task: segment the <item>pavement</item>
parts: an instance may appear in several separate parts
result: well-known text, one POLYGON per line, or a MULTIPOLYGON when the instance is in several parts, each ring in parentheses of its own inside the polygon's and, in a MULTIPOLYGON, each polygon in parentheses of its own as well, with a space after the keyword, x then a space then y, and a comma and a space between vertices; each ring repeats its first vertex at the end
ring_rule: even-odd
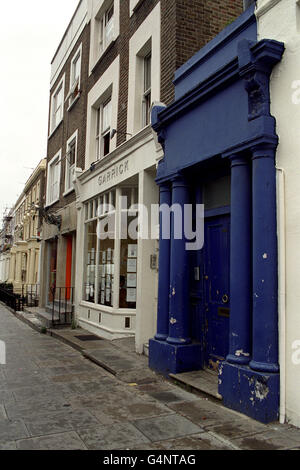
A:
POLYGON ((98 339, 83 329, 62 329, 48 330, 48 334, 41 334, 42 329, 35 319, 20 313, 15 315, 0 303, 0 340, 6 344, 6 365, 0 365, 0 450, 20 449, 25 450, 183 450, 273 450, 300 449, 300 429, 287 424, 272 423, 267 425, 262 424, 224 407, 220 401, 201 393, 193 393, 156 374, 148 368, 148 358, 135 354, 133 337, 110 341, 98 339))

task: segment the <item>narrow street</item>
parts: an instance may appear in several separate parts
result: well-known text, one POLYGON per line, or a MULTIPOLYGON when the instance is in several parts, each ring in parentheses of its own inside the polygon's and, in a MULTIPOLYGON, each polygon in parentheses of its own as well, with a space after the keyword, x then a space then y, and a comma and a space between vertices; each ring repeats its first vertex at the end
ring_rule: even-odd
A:
POLYGON ((85 358, 77 351, 50 336, 40 334, 22 322, 0 304, 0 340, 6 343, 6 365, 0 365, 0 450, 22 449, 27 450, 75 450, 79 449, 104 450, 146 450, 275 449, 300 448, 300 431, 287 425, 274 424, 266 426, 226 409, 212 400, 188 392, 156 376, 145 366, 138 379, 134 369, 116 377, 85 358))

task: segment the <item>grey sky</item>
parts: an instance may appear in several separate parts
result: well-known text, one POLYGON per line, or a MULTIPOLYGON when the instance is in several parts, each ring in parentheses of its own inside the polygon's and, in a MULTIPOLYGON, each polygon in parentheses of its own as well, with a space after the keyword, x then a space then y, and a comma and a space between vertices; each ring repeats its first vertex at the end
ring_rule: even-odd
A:
POLYGON ((21 193, 24 184, 39 161, 46 156, 48 111, 50 78, 50 64, 64 32, 80 0, 14 0, 9 2, 1 0, 0 31, 0 55, 1 59, 0 72, 1 91, 0 97, 0 222, 5 207, 13 204, 21 193))

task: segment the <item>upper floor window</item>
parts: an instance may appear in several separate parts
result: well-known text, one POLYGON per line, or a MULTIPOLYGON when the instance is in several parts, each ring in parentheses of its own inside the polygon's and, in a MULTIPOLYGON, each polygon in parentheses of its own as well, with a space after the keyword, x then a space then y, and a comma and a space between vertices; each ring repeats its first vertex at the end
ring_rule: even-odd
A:
POLYGON ((120 0, 95 0, 92 2, 91 21, 91 40, 90 49, 89 72, 91 74, 94 67, 109 46, 111 44, 116 40, 119 35, 120 29, 120 0))
POLYGON ((114 6, 112 3, 100 19, 100 29, 99 27, 100 36, 99 45, 100 53, 102 53, 112 41, 114 36, 113 37, 114 29, 114 6))
POLYGON ((53 132, 62 120, 63 119, 63 115, 64 93, 64 76, 63 78, 58 85, 54 92, 52 96, 51 105, 51 114, 50 133, 53 132))
POLYGON ((67 144, 67 148, 65 166, 65 193, 66 193, 74 189, 73 180, 76 168, 77 152, 77 136, 78 132, 77 130, 69 140, 68 140, 67 144))
POLYGON ((144 85, 144 89, 142 103, 142 112, 143 118, 142 116, 143 126, 149 125, 150 119, 151 97, 151 53, 149 53, 145 58, 144 56, 143 65, 144 85))
POLYGON ((103 102, 97 110, 96 136, 96 150, 97 154, 96 155, 97 159, 102 158, 110 152, 110 142, 111 120, 111 113, 112 109, 111 96, 104 102, 103 102))
POLYGON ((81 44, 71 61, 70 78, 70 87, 69 92, 66 99, 69 99, 69 107, 80 95, 80 88, 81 68, 82 46, 81 44))
POLYGON ((47 205, 53 204, 55 202, 59 199, 60 180, 61 158, 61 151, 59 151, 48 164, 47 187, 47 205))
POLYGON ((159 2, 129 40, 129 67, 128 90, 127 123, 127 133, 133 135, 150 124, 150 115, 152 102, 160 102, 161 68, 161 58, 160 54, 161 48, 161 36, 160 32, 161 18, 160 4, 159 2))

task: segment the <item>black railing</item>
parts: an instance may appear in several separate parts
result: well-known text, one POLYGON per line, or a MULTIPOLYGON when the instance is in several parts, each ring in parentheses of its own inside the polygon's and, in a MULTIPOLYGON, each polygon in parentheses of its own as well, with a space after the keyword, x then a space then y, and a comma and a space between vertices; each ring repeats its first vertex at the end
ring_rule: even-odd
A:
POLYGON ((14 288, 14 293, 20 296, 22 299, 24 306, 29 307, 37 307, 39 304, 40 287, 39 284, 21 284, 23 285, 19 288, 14 288))
POLYGON ((72 325, 73 315, 74 287, 55 287, 50 289, 49 296, 49 300, 51 304, 52 314, 52 326, 63 325, 72 325))
POLYGON ((24 305, 22 297, 18 294, 13 292, 14 291, 10 288, 5 287, 1 286, 0 289, 0 301, 4 303, 9 307, 15 311, 15 312, 24 310, 24 305))
POLYGON ((22 297, 26 300, 24 300, 27 307, 37 307, 39 304, 40 291, 40 287, 39 284, 25 284, 27 285, 22 285, 22 297))

